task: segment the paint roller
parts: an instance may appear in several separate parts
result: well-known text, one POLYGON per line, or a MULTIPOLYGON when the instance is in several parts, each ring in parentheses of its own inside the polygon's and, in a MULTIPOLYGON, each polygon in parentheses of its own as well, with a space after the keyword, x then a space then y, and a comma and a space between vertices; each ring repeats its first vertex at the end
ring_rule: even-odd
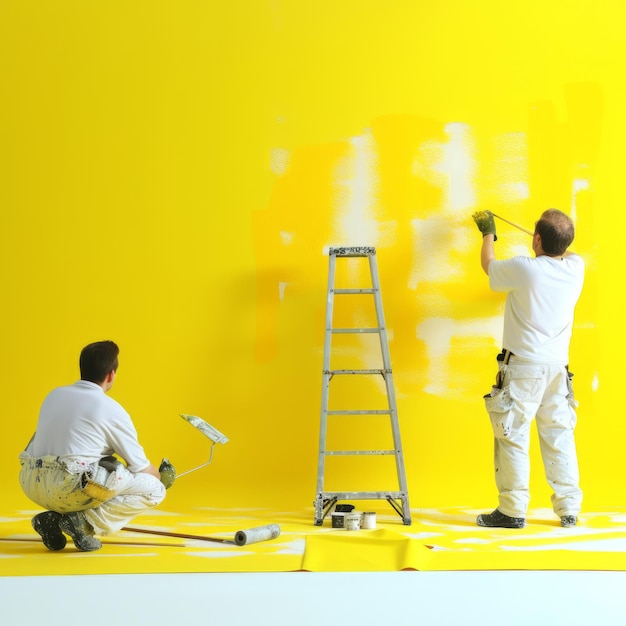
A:
POLYGON ((202 468, 206 466, 212 462, 214 448, 216 443, 224 444, 228 442, 229 438, 227 437, 214 427, 201 418, 197 416, 185 414, 180 414, 180 417, 194 427, 208 438, 212 442, 210 452, 210 456, 208 461, 196 467, 177 475, 176 479, 202 468))
POLYGON ((274 539, 280 535, 280 526, 274 523, 245 530, 240 530, 236 532, 233 539, 229 539, 218 537, 213 537, 148 529, 129 527, 123 527, 122 530, 131 532, 151 534, 162 536, 213 542, 232 545, 243 546, 274 539))
POLYGON ((159 468, 161 475, 161 479, 167 489, 173 484, 174 480, 202 468, 207 466, 212 462, 214 449, 216 443, 226 444, 230 439, 213 426, 198 416, 186 414, 180 414, 181 418, 194 427, 211 441, 210 455, 208 461, 200 465, 177 475, 174 468, 167 457, 163 459, 159 468))

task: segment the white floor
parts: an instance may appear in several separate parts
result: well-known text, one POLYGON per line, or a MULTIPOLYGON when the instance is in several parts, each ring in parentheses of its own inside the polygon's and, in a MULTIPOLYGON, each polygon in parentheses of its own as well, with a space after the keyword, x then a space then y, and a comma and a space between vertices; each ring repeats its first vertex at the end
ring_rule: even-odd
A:
POLYGON ((480 626, 539 626, 543 624, 570 626, 601 624, 606 617, 613 624, 626 624, 626 572, 506 572, 287 573, 105 575, 101 576, 0 577, 0 620, 2 624, 39 624, 47 626, 82 626, 203 625, 319 626, 323 624, 408 624, 480 626))

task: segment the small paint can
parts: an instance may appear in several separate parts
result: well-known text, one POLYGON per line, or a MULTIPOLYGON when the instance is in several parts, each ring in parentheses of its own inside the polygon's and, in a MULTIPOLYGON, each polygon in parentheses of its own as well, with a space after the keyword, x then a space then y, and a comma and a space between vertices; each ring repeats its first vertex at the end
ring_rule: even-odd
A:
POLYGON ((376 529, 376 512, 365 512, 362 514, 361 527, 363 529, 376 529))
POLYGON ((331 514, 331 520, 332 528, 344 528, 345 513, 339 512, 335 512, 331 514))
POLYGON ((345 515, 345 529, 351 531, 360 530, 361 524, 361 512, 352 512, 345 515))

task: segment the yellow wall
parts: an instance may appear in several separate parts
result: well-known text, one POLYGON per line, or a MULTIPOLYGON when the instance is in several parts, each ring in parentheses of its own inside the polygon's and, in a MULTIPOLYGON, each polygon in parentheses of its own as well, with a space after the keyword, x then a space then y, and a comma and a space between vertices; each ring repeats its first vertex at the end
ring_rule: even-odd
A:
MULTIPOLYGON (((503 3, 492 0, 329 0, 139 1, 25 1, 0 7, 0 249, 2 358, 0 362, 0 460, 4 505, 30 506, 17 487, 17 455, 33 432, 39 404, 50 388, 76 380, 78 352, 88 342, 111 337, 121 345, 121 366, 113 394, 133 415, 148 455, 156 462, 165 454, 183 471, 206 460, 209 442, 178 418, 180 411, 201 415, 232 439, 218 450, 212 467, 180 480, 168 506, 237 504, 242 507, 267 500, 307 507, 315 497, 328 244, 377 246, 412 506, 494 506, 490 432, 481 397, 490 388, 501 331, 502 296, 491 293, 479 265, 480 236, 469 216, 486 207, 530 228, 540 211, 554 205, 574 215, 578 230, 575 247, 588 261, 587 285, 577 310, 571 361, 580 406, 578 443, 587 508, 622 505, 624 420, 621 393, 623 180, 625 121, 623 5, 619 0, 503 3)), ((332 470, 338 487, 381 488, 391 470, 359 469, 368 484, 356 485, 355 472, 340 466, 332 470)), ((528 236, 499 223, 498 254, 530 253, 528 236)), ((540 463, 535 455, 532 505, 550 507, 540 463)), ((373 348, 352 344, 344 352, 369 354, 373 348)), ((357 400, 365 405, 381 391, 373 388, 357 400)), ((348 404, 360 394, 349 390, 339 397, 348 404)))

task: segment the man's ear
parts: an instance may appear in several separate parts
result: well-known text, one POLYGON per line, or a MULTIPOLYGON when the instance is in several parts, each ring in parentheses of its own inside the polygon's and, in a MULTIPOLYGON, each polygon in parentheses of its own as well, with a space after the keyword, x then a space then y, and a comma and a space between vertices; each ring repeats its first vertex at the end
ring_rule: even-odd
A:
POLYGON ((115 374, 116 374, 115 370, 111 370, 107 375, 106 379, 105 380, 106 383, 112 384, 115 378, 115 374))

